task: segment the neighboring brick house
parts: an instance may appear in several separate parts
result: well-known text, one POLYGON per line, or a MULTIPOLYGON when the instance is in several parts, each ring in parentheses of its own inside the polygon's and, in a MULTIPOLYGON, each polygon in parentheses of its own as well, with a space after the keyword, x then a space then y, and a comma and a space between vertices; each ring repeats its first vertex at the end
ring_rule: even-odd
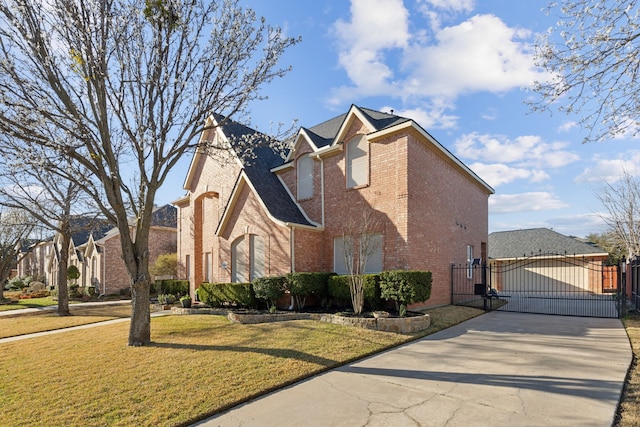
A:
MULTIPOLYGON (((449 304, 451 291, 450 265, 486 257, 488 233, 488 198, 494 190, 411 119, 353 106, 348 112, 311 128, 301 128, 294 138, 285 160, 266 147, 255 148, 255 158, 242 162, 238 158, 224 159, 198 152, 194 155, 184 184, 187 194, 173 203, 179 208, 178 255, 186 269, 183 276, 190 280, 192 290, 205 281, 247 281, 259 276, 278 275, 293 271, 334 271, 345 274, 342 239, 360 227, 365 216, 374 219, 367 231, 378 244, 367 265, 367 272, 397 269, 428 270, 433 273, 432 295, 427 305, 449 304)), ((228 121, 202 135, 203 140, 233 141, 256 131, 234 122, 228 121)))
POLYGON ((51 238, 46 240, 31 240, 21 248, 20 252, 18 255, 17 271, 16 275, 20 277, 25 277, 27 276, 39 281, 47 281, 47 276, 46 269, 49 256, 53 247, 53 242, 51 238))
MULTIPOLYGON (((118 229, 106 224, 106 226, 86 229, 82 232, 74 234, 69 252, 69 265, 76 265, 80 272, 80 277, 77 281, 78 285, 85 290, 91 287, 95 288, 97 295, 110 294, 115 294, 130 288, 130 281, 126 267, 123 260, 119 233, 118 229)), ((154 263, 159 255, 176 252, 177 238, 177 209, 170 205, 165 205, 154 210, 149 237, 150 266, 154 263)), ((54 238, 54 250, 49 260, 49 279, 51 284, 57 284, 57 257, 59 253, 58 234, 54 238)), ((131 220, 131 229, 135 223, 131 220)))

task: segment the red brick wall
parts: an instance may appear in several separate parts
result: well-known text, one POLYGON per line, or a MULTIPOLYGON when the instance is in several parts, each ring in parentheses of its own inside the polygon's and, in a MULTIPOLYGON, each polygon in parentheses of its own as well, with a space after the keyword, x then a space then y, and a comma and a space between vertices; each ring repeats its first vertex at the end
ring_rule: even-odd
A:
MULTIPOLYGON (((226 282, 231 281, 231 245, 239 236, 259 235, 263 240, 265 245, 264 272, 265 276, 274 276, 286 274, 291 271, 290 256, 290 230, 286 227, 277 224, 271 220, 256 196, 250 189, 249 185, 244 185, 235 204, 230 218, 221 233, 219 241, 220 249, 220 265, 226 262, 227 269, 220 269, 219 281, 226 282)), ((249 239, 245 239, 246 253, 249 253, 249 239)), ((249 277, 248 270, 245 276, 249 277)))
MULTIPOLYGON (((122 252, 119 233, 104 242, 102 256, 101 254, 102 263, 98 277, 102 276, 100 291, 104 289, 106 294, 116 294, 122 289, 129 289, 131 282, 127 269, 122 257, 122 252)), ((177 230, 163 227, 152 227, 149 234, 149 263, 151 266, 159 255, 176 252, 177 230)), ((90 271, 90 264, 87 270, 90 271)))
POLYGON ((465 263, 467 259, 467 245, 473 245, 475 258, 480 258, 482 243, 488 241, 488 195, 486 190, 474 182, 449 159, 439 154, 412 133, 409 138, 408 167, 409 191, 409 230, 408 234, 409 262, 413 269, 431 270, 433 275, 432 295, 428 305, 442 305, 450 302, 450 263, 465 263))

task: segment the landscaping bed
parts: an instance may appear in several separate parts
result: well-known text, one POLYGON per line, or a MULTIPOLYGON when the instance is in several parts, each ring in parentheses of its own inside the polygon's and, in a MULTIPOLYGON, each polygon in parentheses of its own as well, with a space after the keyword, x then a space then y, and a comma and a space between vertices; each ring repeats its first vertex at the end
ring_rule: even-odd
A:
POLYGON ((217 308, 193 308, 171 307, 172 314, 184 315, 197 314, 203 314, 226 315, 231 322, 243 324, 254 324, 296 320, 313 320, 346 326, 358 327, 371 330, 400 333, 412 333, 427 329, 431 323, 431 319, 428 314, 413 312, 404 317, 391 316, 383 317, 377 317, 369 313, 362 316, 356 316, 352 314, 338 313, 306 312, 282 312, 270 313, 265 311, 249 310, 233 310, 217 308))

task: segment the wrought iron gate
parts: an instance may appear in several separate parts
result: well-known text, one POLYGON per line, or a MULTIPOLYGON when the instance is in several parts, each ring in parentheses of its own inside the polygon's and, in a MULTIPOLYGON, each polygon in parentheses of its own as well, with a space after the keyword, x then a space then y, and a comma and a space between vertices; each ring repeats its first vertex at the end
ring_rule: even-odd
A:
MULTIPOLYGON (((534 256, 504 261, 492 261, 488 264, 451 265, 451 304, 470 305, 506 311, 575 316, 616 318, 621 316, 624 308, 624 282, 618 266, 606 266, 599 260, 563 254, 538 254, 534 256)), ((640 288, 637 301, 640 303, 640 288)), ((637 267, 640 274, 640 260, 637 267)))

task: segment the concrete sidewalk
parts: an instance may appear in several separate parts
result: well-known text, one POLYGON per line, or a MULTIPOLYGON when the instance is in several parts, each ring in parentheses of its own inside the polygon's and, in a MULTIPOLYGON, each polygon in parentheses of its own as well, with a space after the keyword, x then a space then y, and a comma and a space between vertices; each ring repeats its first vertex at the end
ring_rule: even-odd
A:
MULTIPOLYGON (((38 314, 56 311, 58 307, 57 305, 51 305, 42 307, 28 308, 12 310, 0 311, 0 318, 7 318, 16 317, 24 315, 36 315, 38 314)), ((131 304, 131 300, 110 300, 106 301, 101 301, 85 302, 69 304, 69 308, 78 307, 104 306, 109 305, 131 304)))
POLYGON ((610 426, 613 421, 627 371, 632 359, 631 347, 620 320, 492 312, 409 344, 323 374, 230 410, 195 425, 209 427, 220 426, 483 426, 610 426))

